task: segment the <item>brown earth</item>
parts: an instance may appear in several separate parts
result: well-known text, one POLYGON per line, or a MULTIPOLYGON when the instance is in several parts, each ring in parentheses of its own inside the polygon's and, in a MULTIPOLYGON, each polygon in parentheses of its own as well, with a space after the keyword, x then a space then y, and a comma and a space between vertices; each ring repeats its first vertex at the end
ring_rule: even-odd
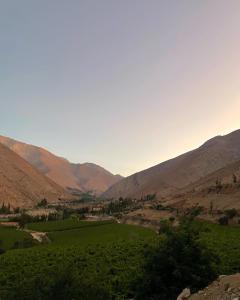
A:
POLYGON ((194 294, 187 298, 187 299, 192 300, 239 300, 240 298, 240 274, 233 274, 235 275, 225 276, 221 276, 215 281, 210 285, 203 290, 199 291, 198 293, 194 294))
POLYGON ((45 175, 64 188, 69 188, 84 192, 92 191, 93 193, 98 195, 105 191, 112 185, 123 178, 119 175, 114 175, 100 166, 91 163, 75 164, 71 163, 67 160, 61 157, 59 157, 42 148, 20 142, 4 136, 0 136, 0 142, 15 152, 27 161, 45 175))
POLYGON ((130 197, 138 199, 142 198, 148 194, 156 194, 158 199, 174 194, 178 193, 181 189, 230 164, 240 160, 240 130, 236 131, 224 136, 218 136, 204 143, 201 147, 155 166, 146 170, 139 172, 128 177, 115 184, 106 191, 103 195, 104 197, 109 198, 130 197))
POLYGON ((46 198, 48 202, 57 202, 59 198, 66 199, 70 199, 70 195, 61 187, 34 168, 27 162, 15 153, 8 148, 1 144, 0 145, 0 203, 10 204, 12 208, 13 207, 31 207, 37 204, 41 199, 46 198))
POLYGON ((233 163, 210 174, 181 190, 176 195, 168 197, 165 201, 165 205, 182 208, 192 207, 198 204, 208 209, 209 209, 211 205, 213 210, 223 210, 231 208, 235 208, 240 210, 240 161, 236 161, 238 162, 233 163))
POLYGON ((165 210, 166 211, 162 211, 146 208, 142 208, 129 213, 123 216, 120 220, 120 222, 126 224, 137 225, 153 229, 154 230, 158 231, 160 227, 160 221, 164 219, 168 219, 167 220, 174 215, 170 212, 165 210))

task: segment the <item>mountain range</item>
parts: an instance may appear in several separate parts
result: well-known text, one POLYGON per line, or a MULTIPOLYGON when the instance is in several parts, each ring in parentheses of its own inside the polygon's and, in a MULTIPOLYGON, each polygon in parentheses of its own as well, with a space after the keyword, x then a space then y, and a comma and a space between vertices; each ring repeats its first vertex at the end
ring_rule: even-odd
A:
POLYGON ((228 165, 240 160, 240 129, 224 136, 217 136, 207 141, 203 145, 196 149, 159 164, 155 166, 132 175, 123 179, 109 188, 103 195, 106 198, 116 199, 120 197, 130 197, 140 199, 145 197, 150 194, 156 194, 157 199, 161 199, 171 195, 179 193, 185 187, 228 165))
POLYGON ((69 191, 92 192, 106 199, 117 199, 121 197, 130 197, 136 199, 142 199, 155 193, 157 200, 173 203, 183 204, 187 206, 201 202, 204 206, 209 206, 211 202, 216 202, 216 206, 224 208, 232 206, 240 196, 239 184, 231 185, 234 175, 238 184, 240 180, 240 129, 229 134, 212 138, 196 149, 125 178, 112 174, 103 168, 92 163, 74 164, 63 158, 57 156, 42 148, 17 141, 0 135, 0 202, 10 203, 14 206, 26 206, 36 204, 41 198, 46 198, 51 202, 63 198, 67 199, 71 198, 69 191), (220 192, 216 191, 216 184, 219 180, 224 187, 220 192))
POLYGON ((113 174, 101 167, 95 164, 91 163, 75 164, 70 162, 64 158, 57 156, 43 148, 21 142, 4 136, 0 136, 0 143, 1 143, 13 151, 24 159, 37 169, 56 183, 66 189, 83 192, 91 192, 96 195, 98 195, 102 193, 115 183, 122 179, 122 176, 113 174))

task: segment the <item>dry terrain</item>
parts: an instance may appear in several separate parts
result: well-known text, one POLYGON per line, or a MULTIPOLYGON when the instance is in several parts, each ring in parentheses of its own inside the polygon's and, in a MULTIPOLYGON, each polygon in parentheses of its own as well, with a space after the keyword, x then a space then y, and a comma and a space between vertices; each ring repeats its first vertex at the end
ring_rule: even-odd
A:
POLYGON ((27 162, 15 153, 0 143, 0 201, 11 205, 11 207, 31 207, 37 204, 41 199, 46 198, 48 202, 57 202, 59 198, 65 199, 69 199, 70 195, 66 193, 64 189, 38 171, 34 168, 27 162))
POLYGON ((236 131, 224 136, 218 136, 204 143, 201 147, 172 159, 153 167, 130 176, 113 185, 102 195, 108 198, 131 197, 139 199, 144 197, 149 194, 156 194, 158 199, 174 194, 178 193, 181 189, 230 164, 240 160, 240 130, 236 131))
POLYGON ((63 158, 57 156, 42 148, 17 141, 0 135, 0 142, 15 152, 35 167, 42 173, 64 188, 72 188, 84 192, 91 191, 98 195, 105 191, 112 185, 123 178, 119 175, 114 175, 98 165, 92 163, 74 164, 63 158))
POLYGON ((168 197, 165 201, 165 205, 170 205, 177 208, 186 208, 194 206, 198 204, 208 209, 209 209, 211 205, 213 210, 223 210, 231 208, 235 208, 240 210, 240 161, 236 161, 238 162, 233 163, 210 174, 181 190, 175 195, 168 197))
POLYGON ((203 290, 202 290, 197 293, 192 295, 188 298, 186 299, 193 300, 239 300, 240 298, 240 274, 233 274, 235 275, 225 276, 221 276, 215 281, 210 285, 203 290))

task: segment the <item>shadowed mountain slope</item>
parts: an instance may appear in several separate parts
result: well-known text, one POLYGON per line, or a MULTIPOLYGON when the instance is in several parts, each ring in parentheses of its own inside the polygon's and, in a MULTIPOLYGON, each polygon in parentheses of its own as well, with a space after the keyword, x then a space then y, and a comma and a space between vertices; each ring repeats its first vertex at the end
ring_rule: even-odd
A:
POLYGON ((12 208, 13 207, 31 207, 35 205, 44 198, 46 198, 48 202, 57 202, 59 198, 64 199, 69 199, 70 195, 66 193, 64 189, 38 171, 34 168, 27 162, 14 152, 9 149, 0 143, 0 203, 10 204, 12 208))
POLYGON ((100 166, 91 163, 75 164, 71 163, 65 159, 57 156, 42 148, 16 141, 7 137, 0 136, 0 142, 15 152, 44 174, 63 187, 66 188, 76 189, 85 192, 91 191, 98 195, 108 189, 112 185, 121 179, 121 176, 112 174, 100 166))

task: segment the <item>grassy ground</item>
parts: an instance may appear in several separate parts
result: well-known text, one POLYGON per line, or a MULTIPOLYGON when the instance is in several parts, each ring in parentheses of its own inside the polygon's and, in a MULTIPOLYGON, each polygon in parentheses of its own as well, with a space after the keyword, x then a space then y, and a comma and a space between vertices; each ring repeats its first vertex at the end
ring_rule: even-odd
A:
POLYGON ((4 250, 8 250, 12 248, 15 242, 21 242, 25 239, 31 239, 31 238, 30 234, 22 231, 17 230, 14 228, 12 228, 4 226, 0 226, 0 248, 3 248, 4 250))

